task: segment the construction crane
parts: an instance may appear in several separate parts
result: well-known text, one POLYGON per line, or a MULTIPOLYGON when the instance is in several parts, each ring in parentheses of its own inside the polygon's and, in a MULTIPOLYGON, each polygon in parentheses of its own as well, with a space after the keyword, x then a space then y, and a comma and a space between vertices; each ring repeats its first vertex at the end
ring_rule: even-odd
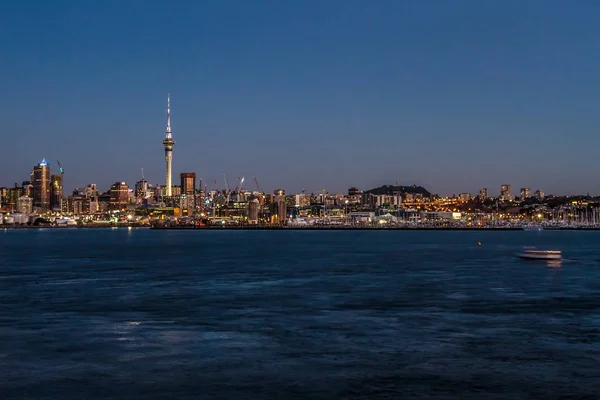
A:
POLYGON ((260 193, 260 187, 259 182, 256 177, 255 175, 254 178, 253 178, 257 188, 258 193, 260 193))
POLYGON ((224 182, 225 184, 226 196, 227 204, 229 203, 230 197, 230 190, 228 185, 227 180, 225 173, 223 173, 224 182))
POLYGON ((241 177, 238 177, 238 186, 236 187, 236 191, 239 192, 241 192, 243 188, 243 183, 245 179, 245 176, 241 177))
MULTIPOLYGON (((198 201, 201 204, 203 201, 203 195, 202 191, 203 187, 203 179, 204 178, 200 177, 200 183, 198 193, 196 193, 196 189, 194 186, 193 190, 194 194, 194 200, 195 206, 197 209, 198 205, 198 201)), ((204 192, 205 197, 206 196, 206 192, 204 192)))
POLYGON ((61 165, 59 161, 57 159, 57 164, 59 168, 59 170, 61 175, 64 175, 64 170, 61 165))

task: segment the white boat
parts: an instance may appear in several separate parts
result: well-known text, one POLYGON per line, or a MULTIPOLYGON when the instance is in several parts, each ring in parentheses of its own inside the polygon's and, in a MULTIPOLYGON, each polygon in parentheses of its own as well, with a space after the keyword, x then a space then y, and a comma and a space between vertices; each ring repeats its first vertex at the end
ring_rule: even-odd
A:
POLYGON ((63 226, 76 226, 77 224, 77 222, 70 218, 67 217, 63 218, 59 218, 55 219, 55 221, 56 225, 63 226))
POLYGON ((527 249, 517 254, 517 256, 524 259, 539 260, 558 260, 562 259, 562 252, 555 250, 537 250, 527 249))

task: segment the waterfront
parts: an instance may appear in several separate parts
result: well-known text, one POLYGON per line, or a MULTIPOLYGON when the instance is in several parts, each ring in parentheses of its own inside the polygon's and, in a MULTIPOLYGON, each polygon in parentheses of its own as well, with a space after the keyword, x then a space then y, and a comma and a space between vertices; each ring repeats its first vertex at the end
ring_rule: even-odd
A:
POLYGON ((0 231, 0 294, 3 306, 0 315, 0 365, 4 398, 137 398, 391 398, 514 398, 595 398, 600 387, 594 370, 600 361, 600 257, 599 232, 405 231, 291 231, 102 229, 42 229, 0 231), (561 249, 566 259, 559 266, 521 261, 513 254, 524 246, 561 249))

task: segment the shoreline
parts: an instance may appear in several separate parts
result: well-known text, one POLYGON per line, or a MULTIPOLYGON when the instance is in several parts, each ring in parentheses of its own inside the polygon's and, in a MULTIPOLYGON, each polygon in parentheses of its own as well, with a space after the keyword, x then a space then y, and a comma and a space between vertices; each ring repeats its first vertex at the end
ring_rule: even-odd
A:
MULTIPOLYGON (((350 227, 344 226, 322 227, 295 227, 277 226, 273 227, 265 226, 233 226, 195 227, 173 226, 171 227, 152 227, 149 229, 164 230, 362 230, 428 230, 457 231, 527 231, 522 227, 376 227, 350 227)), ((600 227, 549 227, 542 230, 595 230, 600 231, 600 227)))
MULTIPOLYGON (((318 230, 327 231, 356 230, 360 231, 371 230, 398 230, 421 231, 525 231, 524 227, 436 227, 416 226, 408 227, 404 226, 386 227, 375 226, 371 227, 335 226, 308 226, 304 227, 282 226, 204 226, 200 227, 194 226, 158 226, 136 225, 92 225, 70 226, 18 226, 0 225, 0 229, 9 230, 25 230, 48 229, 129 229, 176 230, 259 230, 263 231, 268 230, 288 230, 299 231, 297 230, 312 231, 318 230)), ((541 230, 554 231, 600 231, 600 227, 546 227, 541 230)))

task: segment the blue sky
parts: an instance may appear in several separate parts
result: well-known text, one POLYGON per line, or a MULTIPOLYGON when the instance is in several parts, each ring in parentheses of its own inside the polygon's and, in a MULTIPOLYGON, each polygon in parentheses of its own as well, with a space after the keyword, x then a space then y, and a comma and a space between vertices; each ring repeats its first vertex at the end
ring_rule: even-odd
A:
POLYGON ((66 190, 93 182, 106 189, 113 181, 137 181, 142 167, 151 183, 164 183, 163 139, 166 119, 166 94, 171 92, 175 183, 180 172, 194 171, 210 185, 215 178, 223 188, 223 172, 233 181, 245 174, 249 188, 255 175, 264 189, 345 191, 350 185, 366 189, 386 183, 422 184, 435 193, 475 192, 482 186, 495 193, 502 183, 541 189, 548 193, 600 192, 598 150, 600 146, 598 100, 600 85, 600 3, 553 1, 315 1, 31 1, 4 3, 0 19, 1 84, 0 109, 4 147, 0 161, 0 186, 27 180, 32 166, 44 157, 56 165, 56 158, 64 165, 66 190))

